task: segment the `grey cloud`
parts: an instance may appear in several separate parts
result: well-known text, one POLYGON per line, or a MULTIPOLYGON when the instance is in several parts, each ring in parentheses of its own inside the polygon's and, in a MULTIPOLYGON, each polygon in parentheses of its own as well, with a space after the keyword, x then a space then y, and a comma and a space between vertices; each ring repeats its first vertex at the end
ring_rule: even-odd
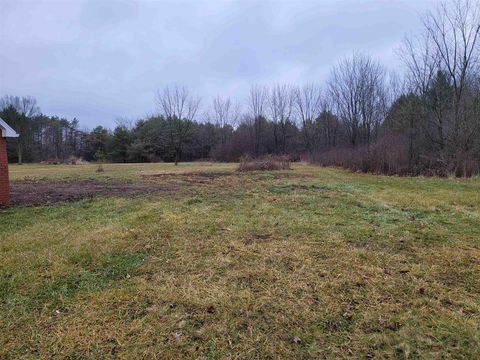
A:
POLYGON ((1 0, 0 5, 0 94, 29 95, 36 97, 44 113, 72 118, 77 117, 83 125, 91 127, 98 124, 113 126, 115 118, 124 116, 135 118, 155 111, 154 95, 158 88, 173 82, 183 83, 202 96, 205 103, 216 94, 226 94, 242 100, 246 97, 250 83, 260 83, 324 81, 332 65, 342 57, 356 51, 362 51, 378 58, 388 66, 398 66, 393 50, 406 32, 415 31, 420 25, 419 15, 431 5, 431 1, 231 1, 134 1, 112 0, 80 1, 49 1, 1 0))

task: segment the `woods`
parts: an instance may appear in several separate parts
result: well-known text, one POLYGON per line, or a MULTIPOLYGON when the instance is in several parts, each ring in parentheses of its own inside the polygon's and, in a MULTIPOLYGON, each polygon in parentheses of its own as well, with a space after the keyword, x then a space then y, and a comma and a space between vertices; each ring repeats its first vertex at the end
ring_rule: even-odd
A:
POLYGON ((243 154, 256 157, 268 154, 288 155, 293 159, 305 159, 322 165, 339 166, 367 172, 407 175, 471 176, 480 172, 480 8, 478 2, 459 0, 440 5, 423 17, 423 32, 405 38, 397 54, 405 66, 395 73, 375 59, 360 53, 355 53, 339 61, 332 69, 325 83, 253 85, 246 99, 232 99, 221 94, 210 101, 201 98, 184 86, 176 84, 159 89, 156 97, 157 113, 132 123, 122 121, 112 130, 99 126, 90 131, 80 129, 78 119, 70 120, 42 114, 35 100, 30 97, 3 96, 0 101, 0 116, 21 134, 20 138, 9 143, 11 161, 23 162, 54 161, 65 162, 72 156, 90 161, 137 162, 178 161, 209 159, 220 161, 237 161, 243 154))

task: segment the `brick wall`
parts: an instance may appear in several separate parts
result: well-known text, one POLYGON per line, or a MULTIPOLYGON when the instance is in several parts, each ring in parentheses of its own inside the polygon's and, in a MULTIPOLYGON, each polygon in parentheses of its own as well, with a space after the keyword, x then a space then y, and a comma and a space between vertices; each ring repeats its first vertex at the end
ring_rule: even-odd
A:
POLYGON ((9 179, 8 172, 8 161, 7 154, 6 139, 0 136, 0 206, 6 206, 10 205, 9 179))

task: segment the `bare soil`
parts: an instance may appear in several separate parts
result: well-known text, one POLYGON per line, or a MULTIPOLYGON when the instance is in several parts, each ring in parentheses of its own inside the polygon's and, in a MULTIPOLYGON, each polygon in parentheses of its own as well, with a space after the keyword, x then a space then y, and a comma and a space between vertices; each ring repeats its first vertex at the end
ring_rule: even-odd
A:
POLYGON ((163 190, 171 190, 171 184, 113 182, 111 181, 105 182, 94 180, 60 181, 44 180, 23 180, 12 182, 10 186, 11 190, 12 206, 36 206, 64 202, 73 202, 96 196, 131 196, 155 192, 163 190))
POLYGON ((188 173, 180 173, 176 174, 166 173, 143 175, 143 178, 151 180, 164 181, 178 181, 186 183, 191 183, 208 184, 218 179, 228 177, 234 176, 237 174, 226 172, 190 172, 188 173))
MULTIPOLYGON (((213 186, 217 189, 230 184, 232 176, 237 180, 243 177, 241 173, 223 172, 191 172, 175 174, 169 173, 161 174, 143 175, 141 180, 134 182, 130 182, 115 180, 100 181, 95 179, 73 180, 29 179, 13 181, 10 185, 12 206, 38 206, 66 202, 73 202, 97 196, 133 196, 152 193, 174 194, 176 190, 184 190, 200 186, 213 186)), ((275 178, 294 177, 295 174, 278 173, 268 176, 275 178)))

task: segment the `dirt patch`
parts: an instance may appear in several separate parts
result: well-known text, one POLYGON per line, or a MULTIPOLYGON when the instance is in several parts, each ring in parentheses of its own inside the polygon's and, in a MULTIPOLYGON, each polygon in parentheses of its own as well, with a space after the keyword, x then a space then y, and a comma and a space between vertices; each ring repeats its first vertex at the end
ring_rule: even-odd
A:
POLYGON ((226 172, 191 172, 189 173, 174 173, 176 174, 168 173, 155 174, 147 175, 143 175, 144 178, 151 179, 158 179, 167 180, 174 179, 178 181, 193 183, 210 183, 217 179, 222 178, 233 176, 237 176, 237 174, 226 172))
POLYGON ((11 183, 12 206, 38 206, 63 202, 73 202, 97 196, 132 196, 157 192, 168 194, 175 194, 179 189, 184 193, 192 189, 197 189, 200 185, 203 191, 212 191, 212 196, 225 198, 229 196, 238 197, 240 192, 229 191, 237 185, 244 188, 249 184, 253 186, 259 185, 257 181, 296 177, 291 174, 278 173, 274 174, 244 174, 236 172, 192 172, 188 173, 166 173, 143 175, 139 182, 124 182, 116 180, 101 181, 92 179, 76 180, 56 180, 36 179, 18 180, 11 183))
POLYGON ((252 233, 247 236, 244 240, 245 245, 250 245, 256 243, 263 243, 271 241, 273 239, 271 239, 273 234, 271 233, 252 233))
POLYGON ((36 206, 64 202, 73 202, 96 196, 131 196, 165 190, 174 190, 174 185, 170 184, 141 183, 107 182, 92 180, 66 181, 29 180, 11 182, 11 197, 13 206, 36 206))
POLYGON ((190 183, 210 183, 216 180, 232 178, 243 178, 241 179, 249 178, 261 180, 281 179, 288 178, 294 179, 299 178, 308 178, 313 176, 306 174, 301 174, 291 171, 289 172, 279 172, 259 173, 261 172, 253 173, 231 172, 199 172, 177 173, 164 173, 143 175, 142 177, 146 179, 154 179, 169 180, 176 179, 174 180, 190 183))

